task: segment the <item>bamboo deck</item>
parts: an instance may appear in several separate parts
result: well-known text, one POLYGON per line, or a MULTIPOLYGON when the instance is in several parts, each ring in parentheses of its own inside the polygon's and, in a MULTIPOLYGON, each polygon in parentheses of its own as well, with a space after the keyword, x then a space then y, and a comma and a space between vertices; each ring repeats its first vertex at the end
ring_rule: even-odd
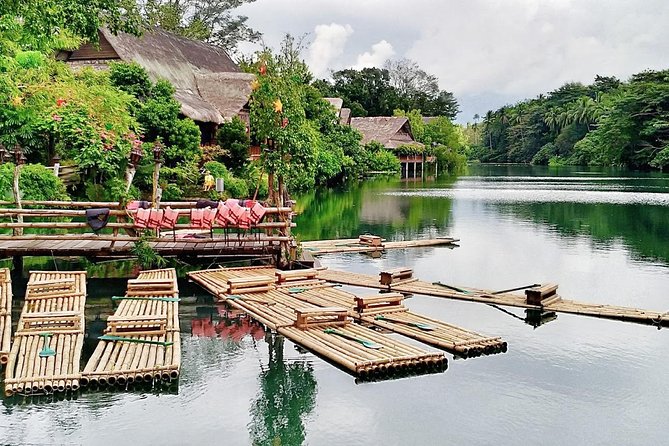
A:
POLYGON ((8 268, 1 268, 0 271, 0 365, 7 364, 9 358, 11 347, 11 334, 12 326, 11 322, 12 302, 12 292, 10 272, 8 268))
POLYGON ((355 286, 386 290, 391 289, 395 291, 407 294, 416 294, 504 306, 526 308, 549 312, 556 312, 567 313, 661 326, 669 326, 669 312, 662 312, 602 304, 592 304, 559 298, 546 305, 536 305, 528 304, 525 296, 511 293, 498 293, 490 291, 471 288, 454 287, 450 288, 444 286, 421 281, 416 281, 388 286, 380 284, 378 276, 367 275, 333 270, 325 270, 320 273, 319 277, 330 282, 355 286))
POLYGON ((507 343, 499 337, 489 337, 467 329, 412 312, 401 304, 378 310, 358 312, 354 307, 355 303, 355 295, 335 288, 327 287, 307 289, 293 294, 299 299, 321 306, 329 306, 336 305, 349 308, 349 313, 360 322, 395 332, 429 345, 443 349, 464 358, 507 352, 507 343), (420 326, 430 328, 421 330, 420 326))
POLYGON ((490 338, 471 331, 413 313, 402 306, 393 308, 393 316, 414 323, 429 324, 434 327, 429 333, 418 328, 395 322, 377 320, 373 315, 359 313, 355 307, 355 295, 336 289, 320 277, 292 280, 281 283, 273 283, 278 270, 270 267, 246 267, 191 272, 188 276, 219 299, 240 310, 291 340, 362 377, 368 377, 412 370, 424 371, 442 367, 446 364, 443 356, 428 353, 420 349, 401 343, 360 325, 350 323, 340 324, 339 330, 348 335, 371 341, 383 346, 376 350, 363 347, 359 342, 325 332, 323 328, 333 321, 319 322, 316 327, 300 326, 296 316, 297 311, 340 308, 346 313, 347 319, 355 319, 366 324, 383 328, 449 351, 463 357, 475 356, 506 351, 506 343, 498 338, 490 338), (242 278, 249 279, 263 277, 273 282, 272 289, 240 294, 230 294, 229 279, 242 278))
POLYGON ((141 272, 137 279, 129 281, 128 288, 125 296, 116 299, 120 302, 113 316, 108 319, 108 327, 82 373, 82 385, 112 386, 117 385, 123 387, 135 383, 171 382, 179 377, 181 359, 177 275, 173 268, 141 272), (105 340, 103 336, 112 336, 112 339, 105 340))
POLYGON ((81 376, 80 367, 80 360, 84 337, 84 310, 86 294, 86 272, 31 272, 22 313, 19 320, 6 370, 5 393, 8 397, 15 394, 49 394, 55 392, 75 391, 79 389, 81 376), (40 353, 52 349, 56 354, 42 358, 40 353))
POLYGON ((359 239, 343 239, 301 242, 301 245, 303 249, 309 252, 313 255, 318 255, 340 253, 366 253, 381 252, 390 249, 401 249, 419 247, 448 246, 454 247, 459 240, 454 238, 445 237, 430 239, 386 242, 377 247, 359 243, 359 239))

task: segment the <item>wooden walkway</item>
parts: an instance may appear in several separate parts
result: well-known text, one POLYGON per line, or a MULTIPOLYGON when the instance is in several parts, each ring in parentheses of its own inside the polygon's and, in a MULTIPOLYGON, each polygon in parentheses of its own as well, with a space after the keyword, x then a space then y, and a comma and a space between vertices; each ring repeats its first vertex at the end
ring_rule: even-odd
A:
POLYGON ((81 380, 82 386, 110 386, 117 385, 124 388, 133 383, 144 383, 169 382, 179 378, 181 357, 177 276, 175 269, 162 269, 141 272, 137 279, 129 280, 125 296, 112 298, 120 303, 113 316, 108 318, 105 332, 84 369, 81 380))
POLYGON ((8 268, 1 268, 0 271, 0 365, 4 365, 8 362, 11 346, 11 335, 12 325, 11 321, 12 305, 12 291, 10 271, 8 268))
POLYGON ((81 375, 80 368, 80 359, 84 337, 84 310, 86 294, 86 272, 31 272, 27 287, 23 309, 19 320, 6 370, 5 393, 8 397, 14 394, 49 394, 54 392, 75 391, 79 389, 81 375))
MULTIPOLYGON (((6 236, 0 237, 0 258, 18 256, 79 256, 105 258, 122 258, 132 256, 137 238, 125 236, 111 236, 87 234, 69 234, 58 236, 39 236, 35 235, 27 236, 6 236)), ((276 254, 281 248, 278 243, 265 240, 262 236, 248 236, 238 239, 236 235, 231 235, 226 238, 221 234, 217 234, 211 239, 208 234, 203 238, 179 238, 165 237, 149 241, 149 245, 161 256, 211 256, 244 255, 252 256, 276 254)))
POLYGON ((388 286, 380 283, 378 276, 374 276, 333 270, 325 270, 320 273, 319 277, 330 282, 355 286, 395 291, 406 294, 416 294, 504 306, 526 308, 548 312, 556 312, 567 313, 661 326, 669 326, 669 312, 662 312, 602 304, 593 304, 563 299, 558 296, 549 303, 542 305, 529 304, 525 296, 508 292, 502 293, 471 288, 454 287, 447 285, 440 285, 417 280, 388 286))
POLYGON ((398 249, 441 246, 455 247, 459 239, 447 237, 438 237, 440 238, 418 240, 396 241, 388 242, 384 241, 380 244, 375 246, 370 244, 361 243, 360 239, 343 239, 301 242, 301 245, 303 249, 309 252, 313 255, 318 255, 340 253, 368 253, 381 252, 390 249, 398 249))

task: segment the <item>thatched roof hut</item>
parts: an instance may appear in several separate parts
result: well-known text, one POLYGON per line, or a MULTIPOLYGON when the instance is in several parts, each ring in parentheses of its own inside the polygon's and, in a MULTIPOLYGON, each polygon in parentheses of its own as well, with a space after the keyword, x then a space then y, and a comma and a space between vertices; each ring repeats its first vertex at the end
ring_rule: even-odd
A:
POLYGON ((145 68, 153 80, 162 79, 168 80, 176 89, 175 99, 180 102, 182 114, 196 121, 218 125, 239 114, 247 104, 254 75, 243 73, 223 49, 202 42, 189 39, 156 28, 139 37, 123 33, 116 35, 105 29, 99 31, 99 49, 88 43, 73 51, 62 51, 58 58, 76 66, 92 66, 103 69, 111 61, 133 61, 145 68))
POLYGON ((393 149, 406 144, 422 145, 414 140, 409 121, 406 117, 366 117, 362 118, 351 118, 350 124, 354 128, 361 132, 363 136, 362 144, 366 144, 371 141, 376 141, 380 143, 387 149, 393 149))

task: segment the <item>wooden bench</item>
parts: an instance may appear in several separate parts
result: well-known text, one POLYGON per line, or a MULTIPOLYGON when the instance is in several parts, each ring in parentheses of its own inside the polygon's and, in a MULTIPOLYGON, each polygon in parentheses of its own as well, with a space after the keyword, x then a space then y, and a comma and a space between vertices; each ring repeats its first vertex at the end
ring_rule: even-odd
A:
POLYGON ((402 304, 404 297, 401 293, 383 293, 367 296, 356 296, 355 301, 356 311, 362 315, 367 314, 377 313, 400 310, 405 308, 402 304))
POLYGON ((254 276, 231 278, 227 280, 228 290, 228 294, 238 294, 251 293, 266 292, 274 289, 274 278, 269 276, 260 275, 254 276))
POLYGON ((81 329, 81 313, 72 311, 64 311, 60 312, 44 312, 24 313, 22 316, 22 324, 17 330, 34 332, 41 331, 69 331, 81 329))
POLYGON ((27 287, 26 294, 33 298, 65 297, 77 292, 75 279, 58 279, 60 280, 41 281, 28 283, 27 287))
POLYGON ((316 307, 312 308, 300 308, 294 309, 297 317, 294 325, 298 328, 303 329, 320 326, 345 326, 348 322, 348 309, 341 307, 316 307))
POLYGON ((163 316, 145 315, 143 316, 109 316, 107 320, 107 327, 104 333, 117 336, 126 336, 141 335, 158 336, 166 334, 167 317, 163 316))
POLYGON ((281 271, 276 271, 275 275, 279 284, 289 281, 304 280, 311 280, 316 279, 318 275, 318 271, 314 269, 299 269, 301 270, 281 271))
POLYGON ((134 291, 140 292, 157 291, 157 290, 164 291, 171 291, 175 290, 175 282, 171 279, 132 279, 128 281, 127 292, 134 291))
POLYGON ((525 290, 526 300, 527 304, 534 305, 544 305, 547 299, 551 299, 551 303, 560 299, 556 294, 558 286, 557 284, 549 283, 550 284, 545 284, 537 288, 532 288, 525 290), (552 299, 557 296, 559 299, 552 299))
POLYGON ((392 269, 383 271, 380 272, 380 284, 389 286, 390 284, 407 283, 417 280, 412 278, 413 274, 413 269, 406 267, 400 267, 392 269))
POLYGON ((376 247, 381 247, 382 245, 382 238, 378 236, 370 235, 360 235, 359 238, 359 243, 363 245, 371 246, 376 247))

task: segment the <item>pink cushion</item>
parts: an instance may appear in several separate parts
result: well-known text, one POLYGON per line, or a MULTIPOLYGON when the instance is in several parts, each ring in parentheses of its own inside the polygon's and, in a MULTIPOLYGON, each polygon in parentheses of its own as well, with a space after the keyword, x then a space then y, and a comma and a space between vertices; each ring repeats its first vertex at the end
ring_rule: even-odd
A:
POLYGON ((202 225, 204 228, 211 229, 215 219, 218 211, 215 207, 215 210, 208 207, 204 209, 203 216, 203 220, 202 225))
POLYGON ((134 220, 134 227, 142 229, 147 227, 150 215, 150 210, 146 209, 138 208, 134 220))
POLYGON ((190 223, 192 227, 197 228, 202 228, 203 226, 203 219, 204 209, 191 209, 190 216, 190 223))
POLYGON ((147 227, 151 229, 156 229, 160 228, 164 215, 164 210, 151 209, 150 212, 147 227))
POLYGON ((179 216, 179 212, 168 207, 164 211, 163 219, 161 222, 161 228, 169 229, 173 229, 175 226, 179 216))

